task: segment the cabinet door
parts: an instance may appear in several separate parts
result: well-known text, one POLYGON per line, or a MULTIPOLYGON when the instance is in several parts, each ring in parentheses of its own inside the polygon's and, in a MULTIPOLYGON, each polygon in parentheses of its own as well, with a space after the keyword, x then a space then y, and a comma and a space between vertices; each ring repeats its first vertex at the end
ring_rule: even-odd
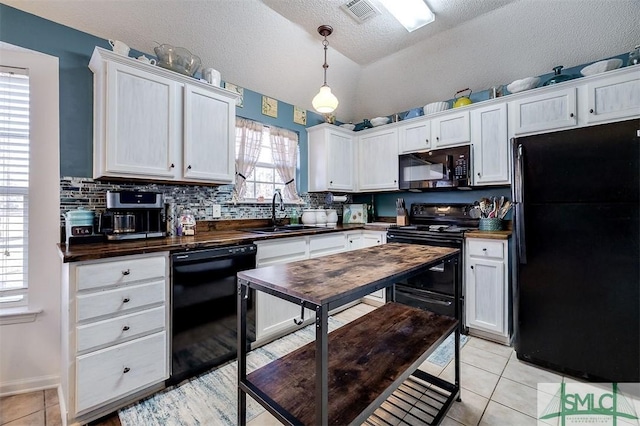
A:
POLYGON ((232 100, 200 87, 186 85, 184 89, 184 116, 183 175, 186 180, 191 180, 220 183, 232 183, 235 172, 235 105, 232 100))
MULTIPOLYGON (((362 234, 362 247, 370 247, 387 243, 386 242, 386 232, 370 231, 365 230, 362 234)), ((366 296, 364 298, 375 303, 372 304, 379 305, 386 303, 385 289, 380 289, 366 296)))
POLYGON ((618 75, 587 84, 588 102, 588 110, 586 116, 587 123, 595 123, 608 120, 617 119, 636 116, 640 115, 640 70, 633 74, 618 75))
POLYGON ((505 325, 505 280, 504 263, 498 260, 467 258, 466 288, 466 300, 467 326, 496 333, 503 335, 506 334, 505 325))
POLYGON ((520 134, 545 131, 558 129, 572 127, 577 125, 576 103, 576 88, 569 88, 554 91, 535 96, 527 97, 517 100, 513 102, 515 134, 520 134))
POLYGON ((507 104, 500 104, 471 111, 471 121, 473 152, 474 176, 474 185, 509 184, 509 145, 507 129, 507 104))
POLYGON ((328 172, 327 175, 327 189, 339 191, 353 191, 355 187, 355 176, 354 147, 352 137, 347 136, 338 132, 329 131, 327 137, 327 142, 328 146, 326 159, 328 172))
POLYGON ((110 62, 107 66, 106 125, 105 135, 106 147, 105 170, 107 174, 122 175, 132 175, 136 177, 159 177, 171 179, 176 178, 175 148, 179 142, 181 118, 179 114, 180 108, 179 90, 181 85, 177 82, 124 65, 110 62))
MULTIPOLYGON (((260 344, 298 328, 293 320, 299 318, 301 313, 301 306, 260 291, 256 291, 256 342, 260 344)), ((289 238, 277 241, 258 243, 257 256, 256 262, 258 267, 291 262, 309 258, 307 240, 303 237, 289 238)), ((305 313, 305 319, 311 318, 316 314, 307 309, 305 313)))
POLYGON ((354 233, 349 233, 346 235, 347 241, 347 249, 350 250, 354 250, 362 248, 364 248, 364 241, 362 232, 356 232, 354 233))
POLYGON ((434 148, 439 148, 449 146, 464 144, 470 142, 470 132, 469 111, 465 111, 457 113, 451 113, 432 119, 431 125, 432 129, 432 137, 434 144, 434 148))
POLYGON ((359 142, 359 191, 365 191, 393 190, 398 189, 398 148, 397 131, 393 129, 374 132, 360 137, 359 142))
POLYGON ((400 153, 404 153, 428 150, 431 148, 431 143, 430 139, 431 135, 431 124, 430 120, 420 120, 413 123, 402 126, 398 130, 399 147, 400 153))

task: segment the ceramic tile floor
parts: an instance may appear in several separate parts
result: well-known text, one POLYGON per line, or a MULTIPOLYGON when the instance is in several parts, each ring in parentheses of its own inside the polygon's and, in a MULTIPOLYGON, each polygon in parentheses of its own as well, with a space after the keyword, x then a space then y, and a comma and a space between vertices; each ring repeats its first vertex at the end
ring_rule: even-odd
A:
MULTIPOLYGON (((543 423, 536 420, 537 383, 575 382, 576 380, 531 365, 518 360, 512 348, 471 336, 461 352, 461 402, 457 402, 452 406, 442 424, 446 426, 474 425, 517 426, 554 424, 558 423, 543 423)), ((0 398, 0 425, 15 426, 48 426, 61 424, 57 392, 51 389, 43 391, 0 398)), ((419 368, 447 380, 453 380, 454 366, 452 362, 443 368, 427 361, 419 368)), ((367 305, 360 304, 335 315, 336 318, 346 323, 376 308, 367 305)), ((276 426, 281 424, 266 411, 248 423, 249 426, 276 426)), ((418 409, 426 398, 426 393, 413 390, 409 413, 419 413, 418 409)), ((413 417, 404 414, 397 418, 385 419, 392 425, 422 424, 413 417)), ((91 424, 95 426, 120 426, 119 420, 116 413, 91 424)), ((640 413, 640 401, 635 401, 636 411, 640 413)))
POLYGON ((62 425, 57 389, 48 389, 46 390, 33 392, 4 397, 0 398, 0 425, 7 426, 55 426, 62 425))

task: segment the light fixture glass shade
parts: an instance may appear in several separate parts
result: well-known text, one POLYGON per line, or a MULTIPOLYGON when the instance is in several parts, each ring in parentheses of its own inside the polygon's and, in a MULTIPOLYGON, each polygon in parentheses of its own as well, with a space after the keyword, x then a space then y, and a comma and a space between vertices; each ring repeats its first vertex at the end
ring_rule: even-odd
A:
POLYGON ((333 95, 329 86, 325 84, 326 85, 321 86, 319 93, 313 98, 312 103, 314 109, 320 113, 324 113, 324 114, 333 112, 338 106, 339 102, 335 95, 333 95))

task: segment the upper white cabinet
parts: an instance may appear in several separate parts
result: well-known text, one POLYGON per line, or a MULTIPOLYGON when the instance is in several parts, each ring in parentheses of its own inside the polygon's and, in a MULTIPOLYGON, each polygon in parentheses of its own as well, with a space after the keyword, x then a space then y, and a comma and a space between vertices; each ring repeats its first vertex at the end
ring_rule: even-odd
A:
POLYGON ((224 182, 232 182, 235 174, 235 101, 219 94, 198 86, 184 85, 184 143, 183 147, 184 159, 182 172, 185 180, 224 182))
POLYGON ((113 177, 208 183, 233 183, 235 171, 235 94, 183 75, 96 47, 89 65, 94 74, 94 178, 113 177))
POLYGON ((466 144, 470 142, 470 124, 469 111, 464 111, 447 113, 443 115, 435 117, 431 120, 431 129, 433 142, 432 147, 437 148, 466 144))
POLYGON ((398 128, 399 152, 401 153, 406 153, 426 150, 431 149, 431 121, 427 119, 414 120, 408 124, 403 125, 398 128))
POLYGON ((519 98, 511 103, 512 110, 509 114, 513 116, 514 134, 520 134, 540 132, 566 128, 576 126, 578 122, 577 119, 576 87, 568 88, 550 91, 538 95, 519 98))
POLYGON ((640 69, 634 73, 628 74, 616 75, 591 82, 586 85, 588 101, 584 113, 587 123, 596 123, 609 120, 620 119, 636 116, 640 114, 640 69))
POLYGON ((388 128, 372 131, 361 135, 358 139, 358 187, 360 191, 376 191, 393 190, 398 189, 398 134, 396 128, 388 128))
POLYGON ((356 189, 355 176, 355 155, 353 131, 342 129, 330 124, 324 124, 308 128, 308 191, 335 191, 352 192, 356 189))
POLYGON ((474 171, 473 182, 474 186, 504 184, 510 184, 509 161, 509 144, 507 126, 507 107, 505 103, 501 103, 477 109, 471 110, 471 123, 474 171))

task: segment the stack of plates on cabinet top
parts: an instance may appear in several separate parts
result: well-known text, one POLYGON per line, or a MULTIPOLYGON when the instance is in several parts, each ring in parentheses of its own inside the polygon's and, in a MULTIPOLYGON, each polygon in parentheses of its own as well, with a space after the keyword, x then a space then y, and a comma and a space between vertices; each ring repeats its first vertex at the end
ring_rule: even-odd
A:
POLYGON ((389 117, 375 117, 370 120, 371 123, 374 127, 377 126, 383 125, 389 123, 390 119, 389 117))
POLYGON ((615 58, 613 59, 605 60, 594 63, 581 69, 580 73, 584 76, 588 76, 619 68, 623 62, 621 59, 615 58))
POLYGON ((348 130, 354 130, 355 126, 353 123, 345 123, 339 126, 343 128, 344 128, 348 130))
POLYGON ((516 93, 522 91, 528 90, 536 87, 540 81, 540 77, 528 77, 523 79, 517 80, 507 85, 507 90, 511 93, 516 93))

